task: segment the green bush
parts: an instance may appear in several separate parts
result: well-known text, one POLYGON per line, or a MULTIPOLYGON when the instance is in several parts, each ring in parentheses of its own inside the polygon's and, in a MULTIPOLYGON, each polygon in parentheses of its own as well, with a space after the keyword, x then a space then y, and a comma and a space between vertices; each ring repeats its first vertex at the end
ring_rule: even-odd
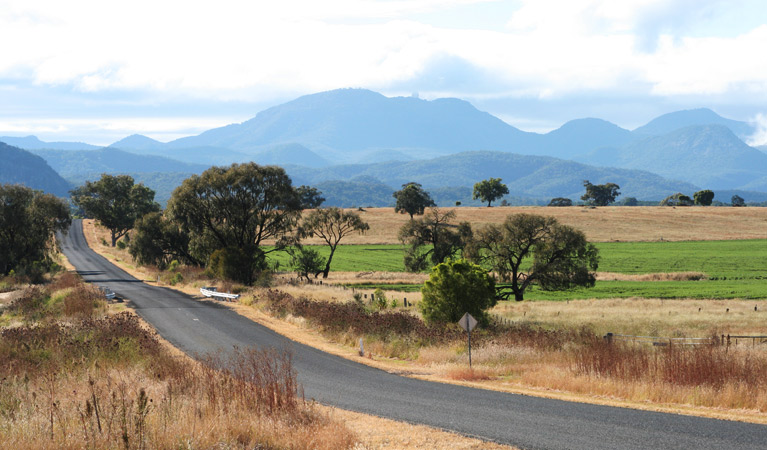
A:
POLYGON ((385 294, 382 289, 378 288, 373 292, 372 298, 372 303, 374 307, 380 310, 385 310, 388 305, 388 300, 385 294))
POLYGON ((424 284, 422 291, 422 301, 418 304, 424 318, 428 322, 456 322, 467 312, 476 318, 482 325, 487 325, 489 321, 486 311, 497 303, 495 292, 495 280, 481 267, 462 259, 444 262, 433 268, 429 279, 424 284))

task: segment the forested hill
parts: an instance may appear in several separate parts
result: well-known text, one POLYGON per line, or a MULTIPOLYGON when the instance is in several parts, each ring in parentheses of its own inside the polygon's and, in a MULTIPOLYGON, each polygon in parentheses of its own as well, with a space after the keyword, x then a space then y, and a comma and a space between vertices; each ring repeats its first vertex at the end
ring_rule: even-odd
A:
POLYGON ((67 197, 72 186, 47 164, 44 159, 27 151, 0 142, 0 184, 20 184, 61 197, 67 197))
POLYGON ((549 199, 553 197, 563 197, 578 198, 583 192, 583 179, 598 184, 612 182, 619 184, 623 195, 645 200, 659 200, 675 192, 694 192, 698 187, 689 183, 668 180, 647 171, 596 167, 555 158, 513 154, 502 152, 466 152, 427 160, 334 166, 322 169, 313 169, 289 165, 287 169, 296 184, 317 184, 334 180, 347 182, 364 179, 395 187, 408 182, 415 181, 428 188, 471 187, 477 182, 491 177, 500 178, 508 185, 511 196, 540 199, 549 199))

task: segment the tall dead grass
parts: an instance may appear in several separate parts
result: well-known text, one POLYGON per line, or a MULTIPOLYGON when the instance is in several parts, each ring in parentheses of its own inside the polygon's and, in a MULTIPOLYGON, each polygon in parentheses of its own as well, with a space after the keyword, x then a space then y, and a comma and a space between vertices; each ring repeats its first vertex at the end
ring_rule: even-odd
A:
MULTIPOLYGON (((73 315, 58 315, 62 310, 45 306, 51 300, 37 287, 19 303, 13 313, 26 315, 24 324, 0 330, 0 438, 3 448, 26 449, 201 449, 224 448, 230 449, 281 448, 343 449, 352 447, 357 439, 349 430, 302 399, 289 353, 272 350, 236 349, 229 354, 203 357, 199 363, 173 356, 159 342, 155 335, 141 326, 136 316, 126 312, 107 315, 91 309, 92 314, 81 314, 81 308, 75 306, 73 315)), ((56 289, 62 304, 88 290, 71 278, 65 278, 56 289)), ((83 303, 76 299, 73 306, 83 303)))

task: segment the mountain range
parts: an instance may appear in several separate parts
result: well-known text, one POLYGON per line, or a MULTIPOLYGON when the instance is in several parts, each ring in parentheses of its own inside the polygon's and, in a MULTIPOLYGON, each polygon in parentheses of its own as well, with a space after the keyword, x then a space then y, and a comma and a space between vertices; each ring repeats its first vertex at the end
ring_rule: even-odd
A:
MULTIPOLYGON (((599 118, 575 119, 546 134, 524 132, 458 98, 427 101, 416 97, 387 97, 365 89, 343 89, 304 96, 261 112, 249 120, 165 143, 140 135, 129 136, 103 149, 81 143, 44 143, 33 137, 19 138, 0 137, 2 141, 33 150, 73 182, 102 172, 139 174, 150 182, 153 173, 197 174, 208 166, 247 161, 285 166, 298 184, 356 183, 361 178, 394 189, 404 182, 417 181, 429 188, 452 192, 489 177, 502 177, 513 194, 523 198, 543 199, 557 195, 576 199, 582 192, 582 181, 619 183, 625 195, 653 201, 675 192, 691 193, 697 189, 767 191, 767 153, 743 142, 757 130, 751 124, 721 117, 709 109, 678 111, 661 116, 631 131, 599 118)), ((174 178, 165 176, 166 186, 174 178)))

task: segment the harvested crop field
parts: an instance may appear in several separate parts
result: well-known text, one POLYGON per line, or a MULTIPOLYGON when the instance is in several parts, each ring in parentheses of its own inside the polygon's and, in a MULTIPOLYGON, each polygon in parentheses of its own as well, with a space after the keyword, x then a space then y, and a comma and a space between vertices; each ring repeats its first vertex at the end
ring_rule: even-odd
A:
MULTIPOLYGON (((665 241, 767 239, 767 208, 751 207, 742 208, 726 207, 608 207, 591 208, 585 207, 531 207, 473 207, 441 208, 445 210, 456 210, 456 223, 468 221, 475 227, 490 223, 500 223, 510 214, 527 213, 551 216, 563 223, 577 228, 585 232, 589 240, 599 242, 624 241, 665 241)), ((370 208, 358 213, 370 226, 370 230, 363 235, 351 235, 345 238, 342 244, 389 244, 398 243, 397 232, 409 219, 408 215, 395 213, 393 208, 370 208)), ((321 243, 309 239, 306 243, 321 243)))

